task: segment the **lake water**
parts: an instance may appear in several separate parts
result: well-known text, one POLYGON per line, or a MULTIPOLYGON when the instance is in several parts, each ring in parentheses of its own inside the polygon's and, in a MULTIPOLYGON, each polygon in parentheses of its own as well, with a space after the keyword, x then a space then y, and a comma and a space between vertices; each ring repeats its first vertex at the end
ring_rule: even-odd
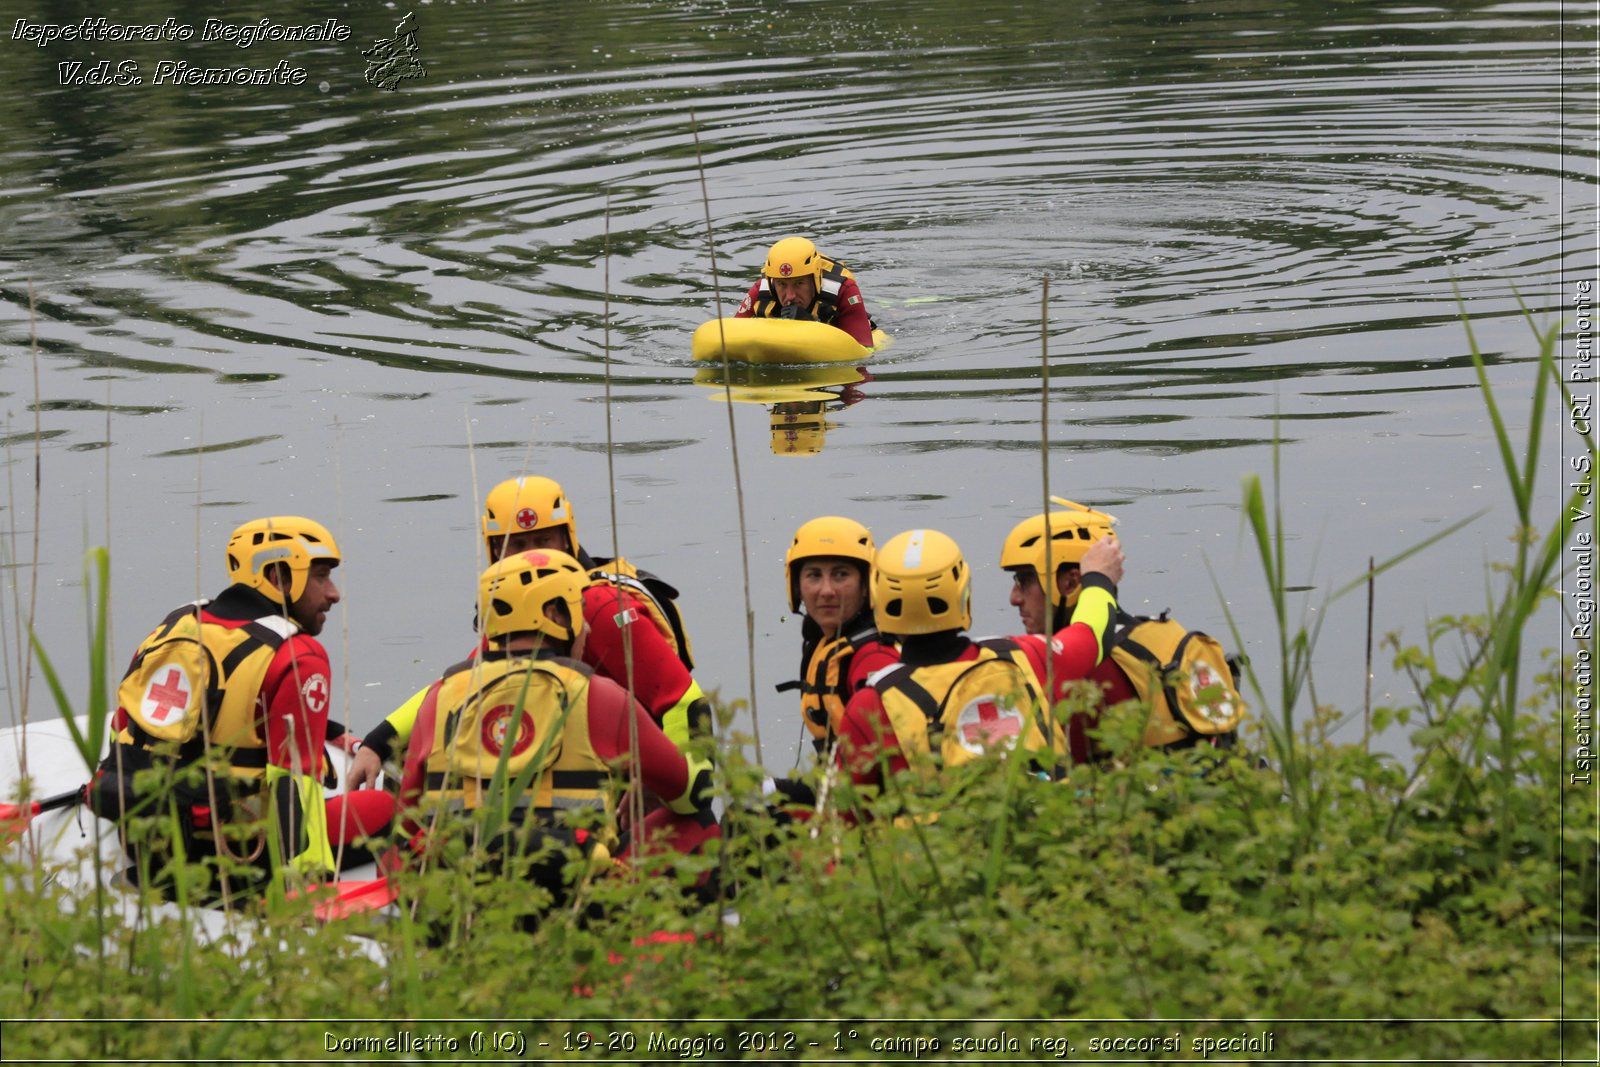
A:
MULTIPOLYGON (((766 763, 787 767, 800 737, 795 708, 771 687, 794 674, 799 627, 785 605, 781 558, 795 526, 816 514, 847 513, 886 538, 916 525, 954 535, 976 567, 975 628, 993 634, 1017 629, 997 552, 1011 524, 1042 507, 1045 438, 1050 491, 1117 514, 1128 556, 1124 603, 1226 635, 1219 586, 1268 675, 1275 640, 1258 562, 1240 527, 1241 476, 1271 472, 1277 435, 1298 611, 1381 560, 1484 508, 1478 522, 1378 580, 1375 626, 1420 639, 1427 617, 1482 609, 1487 563, 1508 555, 1513 514, 1459 314, 1468 313, 1513 435, 1525 440, 1535 347, 1518 303, 1548 327, 1595 271, 1595 25, 1562 3, 1061 2, 563 3, 276 4, 228 11, 233 40, 201 40, 210 8, 110 0, 93 11, 110 22, 193 26, 190 40, 38 42, 40 25, 78 26, 59 4, 12 2, 0 31, 0 393, 4 414, 6 718, 19 706, 18 616, 37 595, 37 631, 70 678, 83 676, 83 548, 112 545, 116 663, 168 607, 225 585, 221 546, 234 524, 267 513, 308 513, 336 530, 347 558, 329 631, 343 717, 363 731, 470 645, 480 497, 498 479, 539 472, 566 484, 587 548, 621 552, 680 585, 705 688, 755 702, 766 763), (689 359, 692 328, 737 303, 773 240, 798 231, 850 265, 892 346, 857 373, 739 383, 730 409, 718 377, 689 359), (368 83, 362 53, 410 12, 424 74, 386 92, 368 83), (289 85, 184 85, 182 65, 273 70, 289 85), (345 41, 237 40, 262 20, 329 26, 345 41), (778 399, 825 406, 793 435, 772 429, 778 399), (1049 364, 1047 432, 1041 435, 1041 361, 1049 364), (127 84, 61 84, 102 69, 127 84)), ((1360 716, 1367 604, 1360 593, 1326 609, 1317 696, 1360 716)), ((1547 426, 1540 512, 1554 520, 1563 446, 1559 412, 1547 426)), ((1379 656, 1374 703, 1405 695, 1379 656)))

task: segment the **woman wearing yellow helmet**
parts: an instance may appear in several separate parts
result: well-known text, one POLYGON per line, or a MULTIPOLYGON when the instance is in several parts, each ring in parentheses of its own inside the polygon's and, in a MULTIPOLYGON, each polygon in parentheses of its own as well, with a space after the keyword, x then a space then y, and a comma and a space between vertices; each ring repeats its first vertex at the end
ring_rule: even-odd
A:
POLYGON ((772 317, 810 319, 832 325, 846 332, 864 347, 873 348, 873 324, 854 276, 843 264, 823 256, 811 240, 796 235, 779 240, 771 247, 759 278, 753 283, 734 317, 772 317))
POLYGON ((895 641, 879 634, 872 612, 868 581, 874 546, 869 530, 857 521, 837 516, 822 516, 804 523, 796 532, 786 556, 785 571, 791 611, 802 614, 802 652, 800 680, 779 685, 779 691, 800 688, 802 720, 819 755, 832 745, 845 705, 870 674, 897 661, 895 641))

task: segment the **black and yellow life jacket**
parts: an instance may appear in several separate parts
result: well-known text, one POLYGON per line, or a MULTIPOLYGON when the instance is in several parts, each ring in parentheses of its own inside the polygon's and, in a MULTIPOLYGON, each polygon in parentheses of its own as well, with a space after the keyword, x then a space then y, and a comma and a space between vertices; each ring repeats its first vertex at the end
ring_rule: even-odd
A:
POLYGON ((609 769, 590 743, 587 697, 591 670, 569 659, 514 655, 472 658, 449 669, 440 683, 431 749, 425 764, 424 803, 442 803, 451 808, 473 809, 481 806, 504 753, 505 781, 513 781, 538 759, 526 791, 514 801, 517 807, 548 815, 574 806, 605 810, 609 769))
POLYGON ((648 571, 640 570, 623 557, 612 559, 602 558, 588 560, 592 565, 589 574, 591 580, 604 583, 637 595, 643 603, 652 623, 675 650, 686 670, 693 670, 692 648, 686 627, 676 601, 679 594, 676 588, 648 571))
POLYGON ((813 745, 820 754, 838 733, 849 698, 848 678, 856 652, 871 642, 891 643, 893 639, 877 631, 869 609, 853 621, 864 620, 863 624, 834 638, 819 637, 806 645, 799 681, 784 683, 777 687, 779 691, 799 689, 802 720, 813 739, 813 745))
POLYGON ((298 631, 295 624, 281 615, 266 615, 233 627, 202 620, 201 610, 209 601, 199 601, 176 609, 140 644, 118 689, 118 703, 128 718, 116 740, 148 750, 171 752, 180 764, 199 759, 209 747, 226 748, 234 770, 246 777, 258 776, 266 765, 266 744, 257 703, 270 666, 280 646, 298 631))
MULTIPOLYGON (((841 263, 819 256, 822 265, 821 282, 813 302, 808 310, 809 317, 825 324, 833 324, 840 313, 839 299, 843 281, 855 279, 853 273, 841 263)), ((751 312, 756 317, 776 317, 784 310, 778 300, 770 279, 764 275, 759 279, 757 297, 751 312)))
POLYGON ((1016 643, 1004 638, 977 640, 978 658, 918 666, 904 662, 875 676, 870 682, 879 693, 901 749, 908 755, 936 752, 944 766, 963 765, 998 747, 1023 750, 1045 771, 1056 777, 1065 755, 1065 739, 1054 724, 1029 659, 1016 643))

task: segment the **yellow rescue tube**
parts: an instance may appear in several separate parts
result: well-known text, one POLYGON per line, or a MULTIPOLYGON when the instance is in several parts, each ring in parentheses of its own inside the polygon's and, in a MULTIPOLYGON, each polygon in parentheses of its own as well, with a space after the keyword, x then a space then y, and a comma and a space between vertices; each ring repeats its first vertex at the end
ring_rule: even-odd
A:
POLYGON ((721 361, 725 342, 729 361, 775 364, 860 363, 890 343, 890 337, 883 330, 874 330, 874 347, 864 347, 845 331, 813 320, 790 320, 770 318, 742 318, 725 317, 704 322, 693 334, 691 349, 694 360, 721 361))

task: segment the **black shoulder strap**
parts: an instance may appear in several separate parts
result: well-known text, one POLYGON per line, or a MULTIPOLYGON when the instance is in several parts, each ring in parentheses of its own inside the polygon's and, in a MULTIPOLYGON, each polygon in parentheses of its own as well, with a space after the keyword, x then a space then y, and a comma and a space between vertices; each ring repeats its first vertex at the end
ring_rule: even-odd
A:
POLYGON ((881 693, 892 691, 900 692, 911 700, 924 714, 927 720, 930 738, 942 732, 942 715, 940 707, 929 692, 912 678, 915 667, 908 664, 900 664, 872 685, 881 693))
MULTIPOLYGON (((837 296, 827 291, 825 287, 819 286, 816 295, 816 300, 819 306, 818 320, 825 321, 836 318, 839 310, 837 296)), ((823 272, 822 278, 838 282, 842 285, 844 280, 845 264, 832 260, 832 265, 823 272)))
POLYGON ((1020 650, 1020 646, 1015 641, 1005 637, 983 638, 973 642, 977 646, 987 649, 1000 655, 1009 657, 1013 653, 1020 650))
POLYGON ((880 638, 880 634, 874 623, 870 624, 855 632, 845 636, 853 651, 858 650, 869 642, 880 638))
POLYGON ((271 648, 275 653, 288 639, 278 631, 257 621, 252 621, 239 628, 248 634, 250 639, 242 642, 226 656, 221 666, 223 679, 230 677, 240 664, 258 649, 262 647, 271 648))

